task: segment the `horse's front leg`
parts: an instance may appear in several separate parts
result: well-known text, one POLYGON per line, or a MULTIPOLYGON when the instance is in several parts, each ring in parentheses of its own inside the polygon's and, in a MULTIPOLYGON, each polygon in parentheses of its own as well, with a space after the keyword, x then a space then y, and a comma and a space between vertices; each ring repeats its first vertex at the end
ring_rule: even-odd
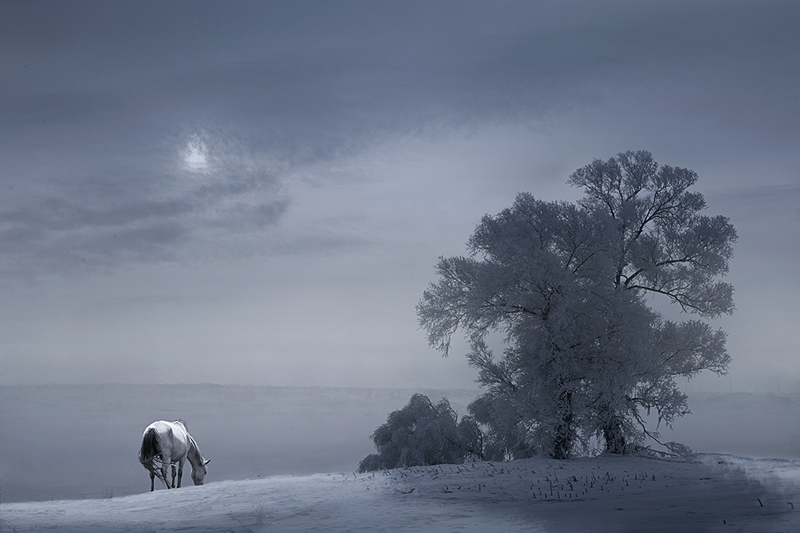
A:
POLYGON ((180 488, 182 479, 183 471, 184 459, 182 459, 178 461, 178 471, 177 484, 177 488, 180 488))
POLYGON ((150 473, 151 487, 150 491, 153 492, 154 490, 154 485, 155 473, 151 471, 150 473))
MULTIPOLYGON (((176 477, 176 465, 173 463, 171 466, 172 481, 171 485, 173 489, 176 487, 175 483, 176 477)), ((180 479, 178 479, 178 487, 180 487, 180 479)))
MULTIPOLYGON (((171 459, 171 455, 162 451, 160 458, 161 458, 160 467, 160 476, 166 487, 168 489, 172 488, 168 476, 169 468, 172 463, 171 459)), ((174 475, 174 467, 173 469, 173 477, 174 475)))
POLYGON ((161 477, 166 486, 167 489, 171 488, 167 475, 168 475, 168 467, 169 463, 168 462, 164 462, 161 467, 160 469, 161 477))

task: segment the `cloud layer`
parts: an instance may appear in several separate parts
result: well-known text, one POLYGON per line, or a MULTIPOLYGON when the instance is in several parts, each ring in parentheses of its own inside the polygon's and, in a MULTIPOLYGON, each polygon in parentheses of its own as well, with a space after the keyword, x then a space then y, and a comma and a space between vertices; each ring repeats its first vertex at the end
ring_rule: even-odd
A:
MULTIPOLYGON (((711 214, 730 215, 740 234, 731 271, 739 310, 730 329, 734 359, 758 367, 753 355, 765 337, 785 355, 798 346, 785 325, 799 315, 791 303, 798 287, 790 266, 796 263, 800 129, 800 70, 793 68, 800 40, 795 24, 800 11, 794 2, 619 2, 570 1, 502 2, 201 2, 16 2, 0 6, 0 162, 0 318, 0 350, 21 377, 30 358, 95 369, 102 360, 115 380, 127 375, 108 353, 137 355, 146 348, 118 349, 132 339, 146 347, 158 372, 197 355, 214 371, 193 367, 193 380, 250 378, 255 367, 272 376, 303 376, 320 352, 331 354, 325 374, 390 380, 386 373, 435 381, 414 316, 414 305, 432 275, 437 255, 458 255, 480 216, 508 207, 519 190, 547 199, 575 199, 580 193, 564 183, 575 168, 627 149, 647 149, 659 162, 696 169, 711 214), (787 301, 764 300, 764 294, 786 294, 787 301)), ((451 375, 472 376, 465 363, 451 375)))

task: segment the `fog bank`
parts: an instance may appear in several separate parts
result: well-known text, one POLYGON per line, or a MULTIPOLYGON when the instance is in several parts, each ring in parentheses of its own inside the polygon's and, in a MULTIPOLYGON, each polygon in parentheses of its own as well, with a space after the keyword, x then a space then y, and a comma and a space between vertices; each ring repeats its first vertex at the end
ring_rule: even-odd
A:
MULTIPOLYGON (((137 454, 144 428, 154 420, 183 418, 205 457, 211 458, 207 482, 283 475, 338 472, 352 473, 362 458, 375 450, 369 436, 385 420, 389 412, 403 407, 415 391, 436 399, 447 397, 460 416, 466 413, 466 405, 479 393, 470 389, 438 390, 187 385, 103 385, 32 385, 0 386, 0 502, 116 497, 144 492, 150 488, 148 474, 138 463, 137 454)), ((700 452, 728 453, 760 457, 800 458, 800 395, 728 393, 690 395, 689 403, 692 413, 675 422, 674 431, 662 430, 662 441, 680 441, 700 452)), ((192 485, 187 465, 183 484, 192 485)))

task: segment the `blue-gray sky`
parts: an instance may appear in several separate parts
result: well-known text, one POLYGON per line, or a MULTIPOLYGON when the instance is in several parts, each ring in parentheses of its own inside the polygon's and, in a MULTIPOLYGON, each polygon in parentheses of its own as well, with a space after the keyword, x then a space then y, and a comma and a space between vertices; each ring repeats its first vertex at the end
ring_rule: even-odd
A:
POLYGON ((544 199, 576 200, 581 192, 565 184, 574 169, 625 150, 648 149, 660 163, 694 169, 712 215, 728 215, 740 233, 729 277, 736 290, 737 313, 717 322, 729 332, 730 377, 702 378, 689 385, 710 390, 800 390, 800 149, 799 3, 787 1, 597 2, 540 2, 3 2, 0 18, 0 382, 236 382, 284 385, 473 386, 474 374, 456 348, 448 360, 428 348, 416 322, 415 305, 433 276, 438 256, 460 254, 481 216, 508 207, 520 190, 544 199))

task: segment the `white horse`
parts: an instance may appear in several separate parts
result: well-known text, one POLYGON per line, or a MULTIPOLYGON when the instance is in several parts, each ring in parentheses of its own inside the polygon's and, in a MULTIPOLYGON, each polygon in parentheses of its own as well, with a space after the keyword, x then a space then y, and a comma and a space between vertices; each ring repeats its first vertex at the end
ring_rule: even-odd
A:
POLYGON ((195 485, 202 485, 207 471, 207 464, 211 461, 203 458, 195 440, 187 431, 185 423, 180 419, 174 422, 157 421, 149 425, 144 431, 142 443, 139 453, 139 460, 143 467, 150 472, 151 493, 154 489, 154 478, 157 477, 162 480, 167 488, 175 488, 176 470, 177 463, 177 488, 181 487, 184 461, 188 459, 192 469, 191 476, 195 485), (172 479, 171 486, 167 479, 167 467, 171 465, 172 479))

